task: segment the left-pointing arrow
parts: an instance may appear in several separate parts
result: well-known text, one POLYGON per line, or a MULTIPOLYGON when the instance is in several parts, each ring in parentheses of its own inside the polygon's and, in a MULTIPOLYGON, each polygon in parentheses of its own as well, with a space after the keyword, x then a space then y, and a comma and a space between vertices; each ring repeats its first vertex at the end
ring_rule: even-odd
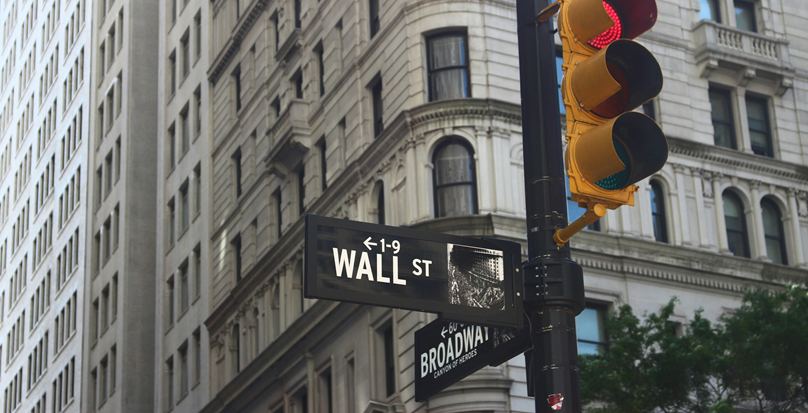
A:
POLYGON ((375 246, 378 244, 374 242, 371 242, 372 237, 368 237, 363 243, 369 251, 370 250, 372 249, 371 246, 375 246))

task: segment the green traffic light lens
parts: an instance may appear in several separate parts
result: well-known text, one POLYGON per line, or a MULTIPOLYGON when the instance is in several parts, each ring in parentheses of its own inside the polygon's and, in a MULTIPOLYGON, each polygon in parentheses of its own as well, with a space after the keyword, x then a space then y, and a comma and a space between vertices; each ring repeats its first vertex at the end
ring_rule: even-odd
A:
POLYGON ((627 185, 631 170, 630 167, 631 164, 629 154, 624 145, 617 139, 613 137, 613 144, 618 157, 627 167, 619 172, 595 182, 596 185, 608 190, 618 190, 623 188, 627 185))

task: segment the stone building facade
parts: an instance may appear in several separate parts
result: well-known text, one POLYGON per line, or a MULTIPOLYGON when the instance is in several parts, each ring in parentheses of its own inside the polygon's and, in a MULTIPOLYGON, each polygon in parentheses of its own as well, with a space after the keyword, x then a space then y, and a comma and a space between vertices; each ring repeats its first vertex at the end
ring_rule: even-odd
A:
MULTIPOLYGON (((414 402, 413 332, 433 319, 434 315, 302 298, 303 215, 309 213, 472 236, 493 236, 524 242, 524 187, 514 2, 356 0, 213 0, 209 5, 210 42, 206 106, 210 159, 208 259, 207 373, 209 395, 202 412, 389 412, 533 411, 533 401, 526 397, 525 368, 521 358, 479 372, 424 403, 414 402)), ((807 141, 808 43, 798 28, 808 22, 808 11, 798 0, 658 0, 659 18, 653 30, 637 39, 658 57, 666 81, 661 95, 641 109, 661 124, 671 145, 668 164, 639 187, 636 206, 610 211, 598 224, 572 238, 573 256, 584 268, 588 308, 579 318, 580 352, 596 351, 604 345, 603 314, 618 303, 630 303, 637 311, 655 311, 674 295, 680 300, 675 317, 684 324, 698 307, 712 319, 737 306, 745 284, 773 287, 806 280, 806 243, 808 239, 808 148, 807 141)), ((582 214, 577 205, 569 204, 571 219, 582 214)))

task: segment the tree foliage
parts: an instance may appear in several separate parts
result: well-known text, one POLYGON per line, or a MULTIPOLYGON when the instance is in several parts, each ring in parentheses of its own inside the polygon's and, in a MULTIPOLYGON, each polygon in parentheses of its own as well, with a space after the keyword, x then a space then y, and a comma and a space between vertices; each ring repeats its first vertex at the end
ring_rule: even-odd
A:
POLYGON ((652 413, 657 412, 730 413, 739 409, 764 413, 785 413, 808 407, 808 290, 803 286, 792 286, 782 292, 746 289, 741 308, 711 324, 698 310, 686 327, 682 325, 685 334, 676 334, 681 327, 671 320, 677 300, 673 299, 655 313, 639 318, 628 305, 620 306, 614 314, 607 317, 606 328, 609 339, 609 349, 604 354, 580 356, 582 398, 589 411, 600 413, 652 413))

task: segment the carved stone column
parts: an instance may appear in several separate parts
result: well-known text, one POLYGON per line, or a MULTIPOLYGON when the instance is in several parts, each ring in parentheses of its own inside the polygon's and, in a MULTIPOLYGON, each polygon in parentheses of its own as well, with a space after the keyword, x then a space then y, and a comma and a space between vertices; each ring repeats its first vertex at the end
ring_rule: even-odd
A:
POLYGON ((689 225, 687 219, 687 200, 685 180, 685 175, 689 168, 680 164, 673 164, 674 169, 677 189, 677 202, 678 210, 676 215, 677 219, 676 225, 674 225, 674 229, 678 231, 676 243, 678 245, 692 245, 689 225))
POLYGON ((478 193, 477 200, 479 213, 484 214, 494 210, 499 199, 495 192, 497 188, 496 181, 499 176, 496 175, 495 159, 503 159, 496 157, 494 148, 492 148, 492 137, 487 127, 475 126, 475 132, 477 143, 477 149, 474 156, 477 167, 477 186, 478 193))
POLYGON ((641 218, 640 220, 641 224, 641 236, 644 238, 653 240, 655 237, 654 232, 653 221, 652 206, 650 200, 650 181, 642 181, 636 194, 635 203, 639 207, 641 218))
POLYGON ((793 257, 793 266, 804 267, 806 266, 802 239, 801 228, 799 220, 799 212, 797 199, 798 191, 793 188, 788 188, 788 197, 789 217, 791 237, 791 243, 794 252, 793 257))
POLYGON ((767 254, 761 208, 760 205, 760 186, 761 182, 757 180, 754 180, 750 182, 752 198, 751 200, 752 220, 754 230, 754 234, 753 234, 757 257, 758 260, 770 262, 771 261, 767 254))
MULTIPOLYGON (((405 185, 405 192, 410 202, 417 202, 418 197, 417 190, 417 168, 415 149, 415 139, 412 138, 407 140, 404 145, 405 161, 406 176, 413 179, 407 179, 405 185)), ((412 208, 400 208, 402 215, 400 218, 400 222, 396 222, 396 224, 403 223, 411 224, 415 220, 418 213, 417 208, 414 212, 412 208)))

